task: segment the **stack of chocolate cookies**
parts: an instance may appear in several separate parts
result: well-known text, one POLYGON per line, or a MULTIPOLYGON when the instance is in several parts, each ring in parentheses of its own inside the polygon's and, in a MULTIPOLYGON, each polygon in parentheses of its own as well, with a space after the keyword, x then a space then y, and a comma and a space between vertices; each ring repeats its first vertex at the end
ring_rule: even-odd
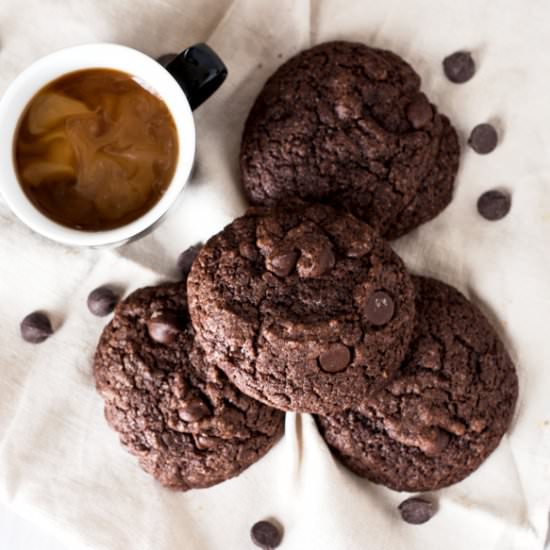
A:
POLYGON ((143 467, 165 485, 179 490, 211 485, 238 474, 268 451, 283 433, 284 410, 314 414, 321 434, 342 463, 361 476, 396 490, 421 491, 438 489, 461 480, 477 468, 496 447, 511 422, 518 391, 515 369, 501 341, 483 314, 458 291, 439 281, 411 275, 385 239, 399 236, 436 216, 451 200, 459 153, 457 136, 449 122, 420 91, 420 79, 412 68, 394 54, 352 43, 336 42, 318 46, 289 60, 267 81, 246 122, 241 154, 242 182, 254 206, 207 242, 195 258, 186 281, 138 290, 116 307, 114 318, 101 336, 94 364, 97 387, 106 402, 106 419, 120 434, 122 443, 138 456, 143 467))
POLYGON ((513 365, 501 341, 480 311, 456 290, 437 280, 409 275, 402 261, 373 229, 350 214, 325 205, 296 204, 291 207, 254 208, 209 240, 197 257, 188 280, 189 305, 197 339, 209 360, 224 372, 242 392, 276 409, 315 414, 323 437, 343 463, 358 474, 397 490, 420 491, 436 489, 459 481, 476 469, 498 444, 511 419, 517 395, 517 379, 513 365))

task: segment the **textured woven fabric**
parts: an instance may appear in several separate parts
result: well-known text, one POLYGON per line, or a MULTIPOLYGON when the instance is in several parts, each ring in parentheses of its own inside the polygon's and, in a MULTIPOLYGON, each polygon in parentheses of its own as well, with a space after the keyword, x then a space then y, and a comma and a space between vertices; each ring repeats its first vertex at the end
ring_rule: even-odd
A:
POLYGON ((154 56, 205 40, 218 51, 228 66, 229 78, 217 94, 196 112, 198 148, 197 169, 175 212, 148 237, 117 250, 73 250, 52 244, 31 233, 0 203, 0 498, 22 515, 51 529, 72 548, 123 550, 211 550, 252 548, 248 533, 253 522, 274 516, 285 526, 283 549, 502 550, 532 550, 544 547, 550 503, 550 349, 548 331, 550 324, 550 102, 547 95, 550 71, 550 5, 543 0, 518 1, 384 0, 269 1, 247 0, 1 0, 0 5, 0 94, 17 74, 38 57, 65 46, 98 40, 127 44, 154 56), (498 329, 519 368, 520 398, 511 430, 488 461, 465 481, 437 493, 439 513, 422 527, 401 522, 396 507, 405 496, 367 482, 346 471, 331 457, 309 416, 287 415, 286 436, 266 457, 237 478, 207 490, 178 493, 165 490, 139 469, 135 459, 125 452, 103 418, 103 403, 95 391, 89 363, 104 321, 90 315, 85 304, 88 292, 100 284, 114 283, 129 290, 175 276, 175 260, 180 251, 220 229, 246 208, 238 183, 238 149, 246 114, 266 78, 284 59, 309 45, 338 37, 392 49, 412 63, 422 77, 425 92, 456 125, 464 144, 454 201, 440 217, 394 244, 412 271, 442 279, 458 287, 483 308, 498 329), (35 308, 50 311, 57 333, 42 345, 23 344, 18 333, 20 319, 35 308), (445 56, 459 49, 472 50, 478 66, 476 76, 466 84, 454 85, 445 78, 440 64, 445 56), (484 221, 476 211, 476 200, 483 191, 496 187, 512 192, 511 214, 499 222, 484 221), (472 126, 491 120, 499 129, 502 141, 491 155, 479 156, 464 145, 472 126))

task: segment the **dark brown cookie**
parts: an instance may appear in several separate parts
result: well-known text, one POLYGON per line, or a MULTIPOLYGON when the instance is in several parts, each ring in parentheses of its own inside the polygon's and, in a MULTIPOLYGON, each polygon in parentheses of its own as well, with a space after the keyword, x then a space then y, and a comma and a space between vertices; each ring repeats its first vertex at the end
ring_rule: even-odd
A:
POLYGON ((327 206, 299 204, 291 208, 253 209, 245 216, 234 221, 205 245, 194 262, 188 281, 189 307, 198 339, 212 361, 219 366, 242 391, 266 403, 284 410, 325 413, 342 410, 376 389, 397 370, 409 343, 414 323, 414 292, 411 280, 402 262, 385 242, 368 225, 345 213, 341 213, 327 206))
POLYGON ((244 395, 230 383, 222 372, 204 361, 203 353, 194 340, 194 333, 188 317, 185 284, 168 284, 137 290, 116 307, 114 318, 103 331, 94 360, 94 373, 98 390, 105 400, 105 415, 110 425, 117 431, 124 446, 137 457, 143 469, 167 487, 180 490, 207 487, 237 475, 264 455, 282 435, 284 415, 244 395))
POLYGON ((324 439, 345 465, 358 474, 395 490, 416 492, 435 490, 458 482, 477 469, 495 448, 510 424, 517 398, 518 386, 515 369, 502 343, 484 316, 455 289, 432 279, 415 277, 417 323, 409 351, 398 376, 374 397, 352 410, 330 417, 316 417, 324 439))
POLYGON ((242 181, 250 201, 257 205, 275 205, 295 196, 314 202, 319 201, 345 208, 383 234, 391 227, 392 237, 401 236, 413 223, 424 223, 446 206, 457 168, 458 144, 454 131, 420 90, 420 78, 410 65, 391 52, 348 42, 328 42, 302 52, 282 65, 267 82, 251 110, 243 133, 240 162, 242 181), (440 200, 441 191, 425 189, 428 184, 438 184, 445 186, 444 200, 440 200), (414 199, 420 188, 427 201, 414 199), (398 218, 402 212, 406 219, 401 223, 398 218), (410 212, 417 206, 420 212, 410 212))

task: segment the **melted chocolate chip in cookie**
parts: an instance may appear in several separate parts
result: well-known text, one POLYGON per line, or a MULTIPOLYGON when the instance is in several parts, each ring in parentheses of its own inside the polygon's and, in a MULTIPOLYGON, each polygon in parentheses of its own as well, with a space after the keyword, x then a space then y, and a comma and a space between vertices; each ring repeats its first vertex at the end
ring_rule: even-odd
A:
POLYGON ((427 98, 424 94, 418 94, 408 106, 407 109, 407 117, 414 128, 419 129, 424 127, 433 119, 433 110, 427 98))
POLYGON ((319 364, 324 371, 330 373, 339 372, 345 370, 349 364, 351 359, 351 354, 348 347, 341 344, 335 344, 330 348, 319 356, 319 364))
POLYGON ((275 252, 273 256, 268 259, 267 268, 268 269, 280 277, 286 277, 293 271, 296 265, 299 255, 295 250, 288 250, 284 251, 280 250, 275 252))
POLYGON ((384 291, 377 291, 371 295, 366 304, 366 318, 374 325, 381 326, 387 324, 392 319, 395 312, 395 305, 390 295, 384 291))
POLYGON ((173 343, 182 329, 182 325, 180 317, 176 313, 169 311, 159 311, 153 313, 151 317, 147 322, 147 327, 148 333, 151 339, 161 344, 169 344, 173 343))

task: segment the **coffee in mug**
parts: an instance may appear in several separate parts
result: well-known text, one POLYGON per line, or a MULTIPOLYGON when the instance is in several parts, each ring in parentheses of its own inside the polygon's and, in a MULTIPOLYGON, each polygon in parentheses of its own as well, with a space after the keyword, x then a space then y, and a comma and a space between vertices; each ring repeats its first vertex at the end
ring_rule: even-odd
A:
POLYGON ((208 45, 201 43, 188 47, 164 65, 142 52, 119 44, 97 43, 64 48, 35 61, 13 80, 0 98, 0 196, 16 217, 38 234, 68 246, 107 247, 119 246, 141 237, 153 230, 177 204, 192 171, 196 150, 196 134, 193 112, 215 93, 227 76, 227 70, 222 60, 208 45))
POLYGON ((132 75, 116 70, 99 68, 82 70, 66 74, 43 87, 32 99, 21 117, 14 141, 15 166, 20 185, 31 202, 46 216, 58 223, 71 228, 89 231, 101 231, 120 227, 140 217, 157 203, 172 180, 178 159, 178 137, 175 123, 166 104, 151 90, 142 85, 132 75))

